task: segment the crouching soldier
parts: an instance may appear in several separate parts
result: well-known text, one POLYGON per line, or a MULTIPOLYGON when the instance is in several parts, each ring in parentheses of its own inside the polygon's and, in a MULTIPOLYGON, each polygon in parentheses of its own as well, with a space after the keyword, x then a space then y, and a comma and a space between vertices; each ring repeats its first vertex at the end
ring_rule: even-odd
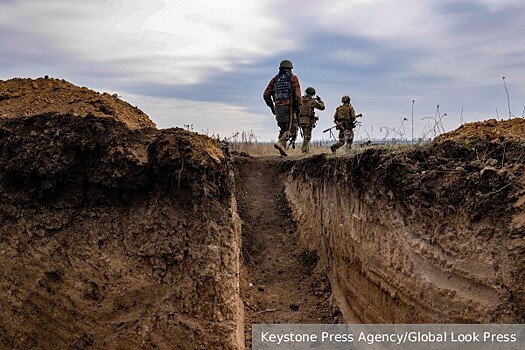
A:
POLYGON ((302 153, 308 153, 310 148, 310 142, 312 134, 312 130, 315 126, 318 119, 315 115, 314 109, 325 110, 325 105, 319 96, 313 97, 317 93, 313 87, 309 87, 305 90, 305 94, 302 98, 302 105, 300 111, 299 124, 303 133, 302 153))
POLYGON ((356 116, 355 111, 353 107, 350 103, 350 98, 348 95, 344 95, 341 100, 343 104, 337 107, 334 116, 334 122, 336 125, 336 129, 339 130, 339 138, 338 142, 330 147, 333 154, 337 151, 336 150, 346 144, 347 151, 350 151, 354 136, 353 129, 355 126, 356 116))

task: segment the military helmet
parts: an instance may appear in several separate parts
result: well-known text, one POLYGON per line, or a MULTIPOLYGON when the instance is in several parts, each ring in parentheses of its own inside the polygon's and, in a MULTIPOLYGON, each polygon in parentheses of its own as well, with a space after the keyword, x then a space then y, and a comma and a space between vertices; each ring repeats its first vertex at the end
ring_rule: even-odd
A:
POLYGON ((307 89, 306 87, 305 93, 309 95, 315 95, 316 93, 315 89, 312 87, 308 87, 307 89))
POLYGON ((349 103, 350 101, 350 97, 348 95, 344 95, 343 97, 342 95, 341 102, 345 103, 349 103))
POLYGON ((279 69, 288 68, 288 69, 292 69, 293 67, 293 65, 291 61, 286 59, 284 61, 283 59, 280 63, 279 69))

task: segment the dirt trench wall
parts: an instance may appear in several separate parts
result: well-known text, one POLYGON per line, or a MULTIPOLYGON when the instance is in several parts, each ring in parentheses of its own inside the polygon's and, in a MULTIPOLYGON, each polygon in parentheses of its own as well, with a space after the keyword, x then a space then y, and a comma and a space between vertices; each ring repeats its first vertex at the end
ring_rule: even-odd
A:
POLYGON ((240 227, 233 190, 233 172, 228 158, 218 146, 208 138, 177 129, 159 131, 155 129, 131 130, 114 120, 52 115, 11 119, 0 126, 0 349, 68 349, 131 349, 146 348, 169 349, 244 349, 242 304, 239 297, 239 261, 240 227))
POLYGON ((521 160, 523 145, 505 146, 507 153, 497 145, 492 145, 491 154, 500 164, 490 168, 473 160, 476 149, 460 149, 454 144, 428 146, 420 150, 396 154, 372 149, 353 158, 314 157, 297 162, 288 177, 286 193, 299 226, 302 241, 321 256, 318 268, 326 269, 330 277, 334 298, 348 322, 381 323, 480 323, 497 322, 521 323, 525 321, 525 242, 523 226, 524 170, 521 160))

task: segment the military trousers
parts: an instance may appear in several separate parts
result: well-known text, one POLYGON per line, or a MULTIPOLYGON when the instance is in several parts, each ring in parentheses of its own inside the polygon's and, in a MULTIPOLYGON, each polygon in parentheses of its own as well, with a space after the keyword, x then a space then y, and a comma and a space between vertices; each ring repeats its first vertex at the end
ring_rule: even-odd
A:
POLYGON ((339 133, 338 142, 332 146, 334 151, 335 150, 345 145, 347 150, 350 150, 353 142, 354 134, 353 129, 349 129, 343 128, 345 129, 339 129, 339 133))
POLYGON ((311 124, 304 124, 300 126, 302 130, 303 134, 303 140, 302 147, 301 149, 303 153, 308 153, 310 150, 310 143, 312 135, 312 132, 313 128, 311 124))
POLYGON ((280 128, 278 138, 279 142, 280 142, 286 147, 288 141, 295 143, 296 138, 298 129, 297 116, 296 112, 292 112, 292 116, 290 118, 290 106, 275 106, 277 124, 280 128), (292 122, 290 125, 290 119, 292 122))

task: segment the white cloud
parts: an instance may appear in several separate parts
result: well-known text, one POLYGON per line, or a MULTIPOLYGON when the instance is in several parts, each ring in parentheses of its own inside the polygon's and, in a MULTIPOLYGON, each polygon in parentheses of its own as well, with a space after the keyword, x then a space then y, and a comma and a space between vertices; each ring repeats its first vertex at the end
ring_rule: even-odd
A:
POLYGON ((236 63, 249 61, 267 54, 270 46, 273 52, 287 47, 285 40, 274 40, 282 25, 264 14, 263 3, 258 1, 228 0, 213 2, 204 0, 180 1, 159 0, 141 1, 120 0, 102 1, 96 0, 77 2, 63 0, 50 2, 34 0, 14 3, 8 6, 3 6, 0 15, 2 22, 49 43, 88 62, 101 64, 118 63, 121 69, 140 78, 159 82, 166 81, 177 84, 192 84, 200 81, 207 68, 230 70, 236 63))

